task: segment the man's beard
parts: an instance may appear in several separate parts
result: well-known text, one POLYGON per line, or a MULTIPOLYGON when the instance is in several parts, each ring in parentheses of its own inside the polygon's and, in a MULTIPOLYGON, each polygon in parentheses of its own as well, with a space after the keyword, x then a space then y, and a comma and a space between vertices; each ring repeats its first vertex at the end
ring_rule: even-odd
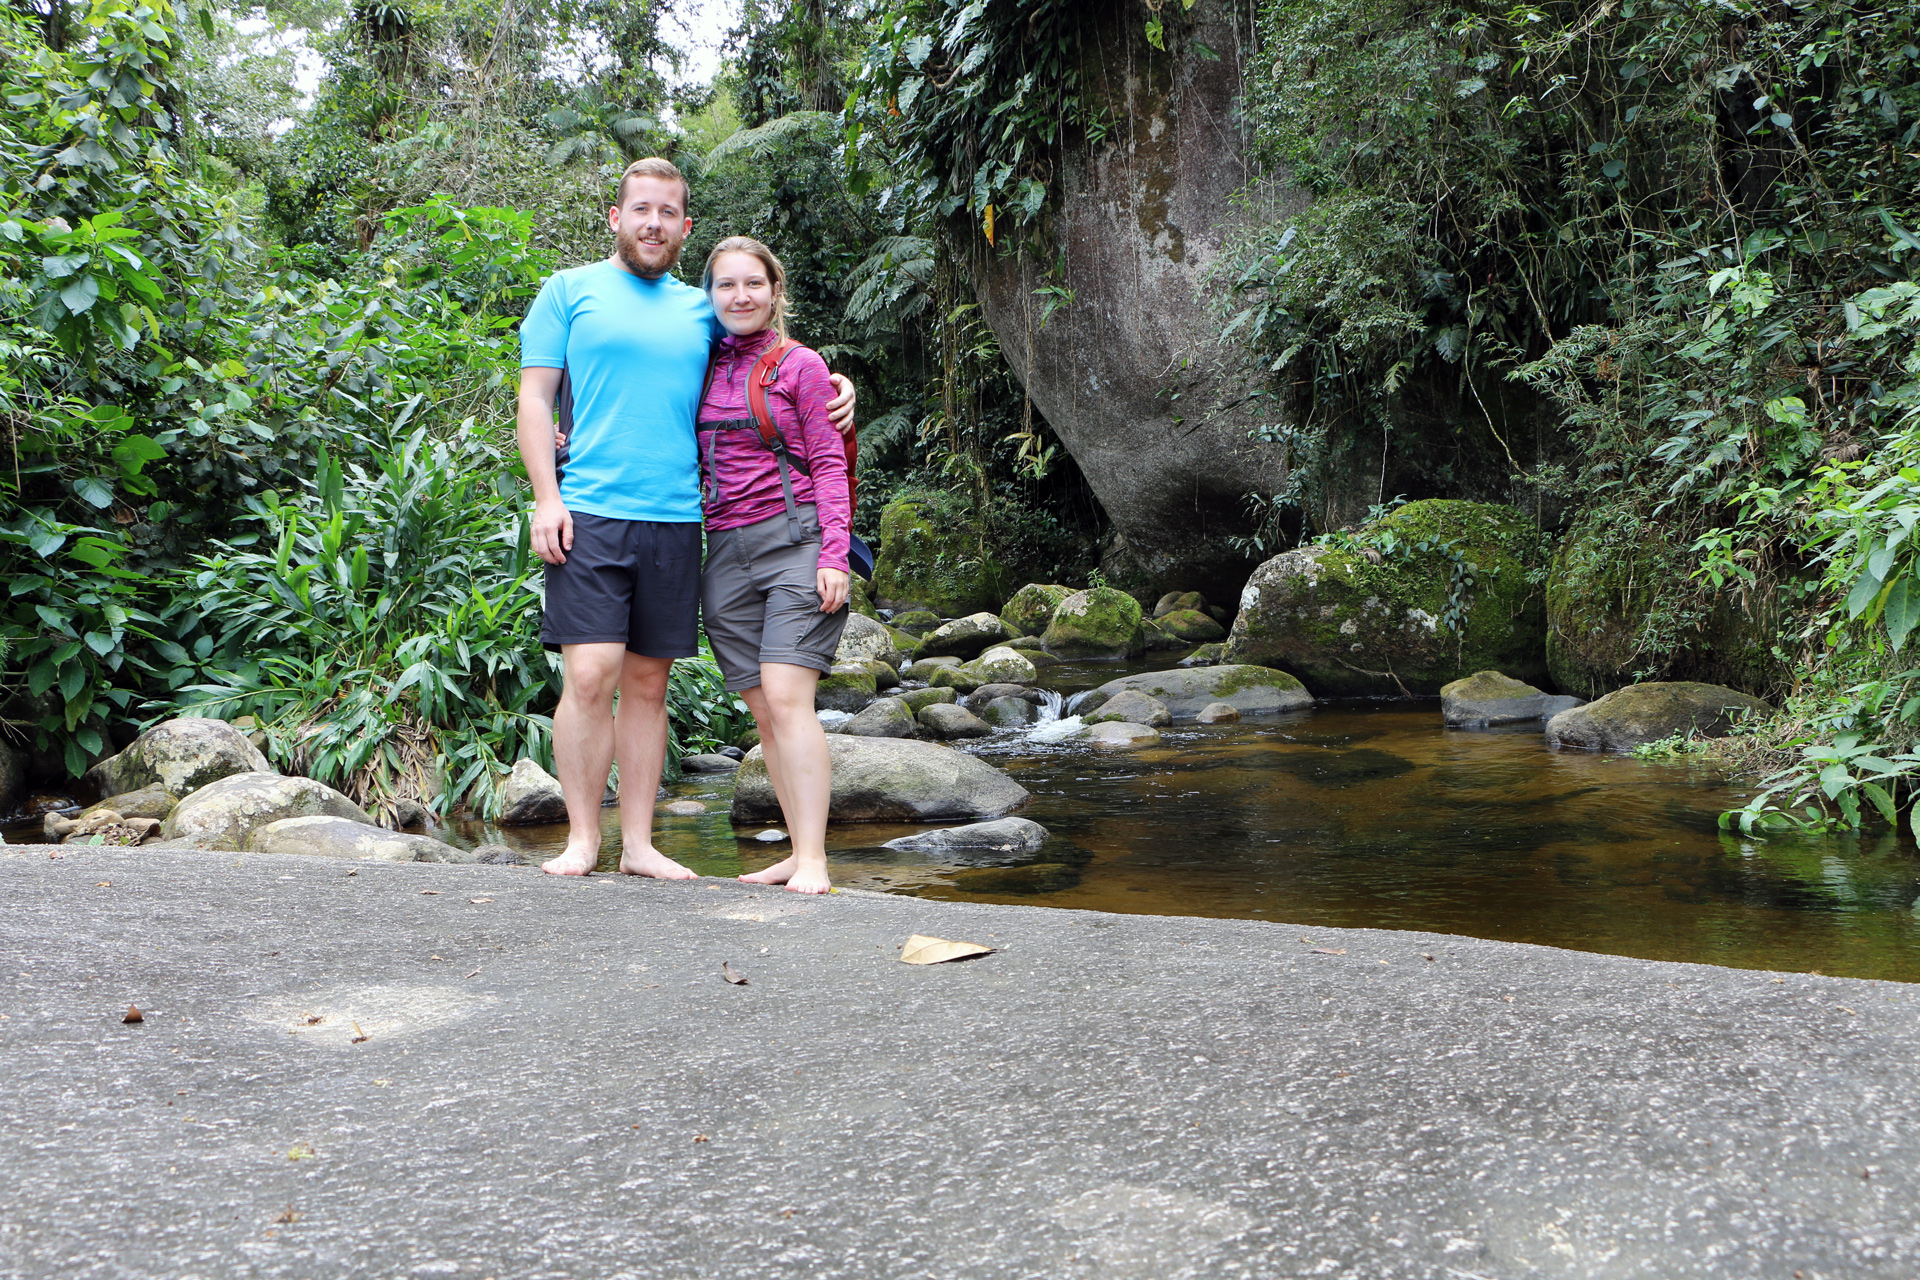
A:
POLYGON ((616 233, 616 253, 630 271, 644 278, 658 278, 668 273, 676 265, 679 255, 679 247, 662 244, 656 247, 668 249, 669 255, 664 264, 657 268, 647 265, 641 257, 640 248, 641 242, 637 235, 629 235, 625 230, 616 233))

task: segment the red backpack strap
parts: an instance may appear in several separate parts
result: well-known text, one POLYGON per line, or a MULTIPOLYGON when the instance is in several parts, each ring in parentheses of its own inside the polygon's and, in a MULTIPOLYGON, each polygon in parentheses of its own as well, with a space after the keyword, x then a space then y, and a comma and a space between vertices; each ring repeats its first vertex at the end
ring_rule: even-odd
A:
POLYGON ((747 388, 748 406, 764 444, 774 451, 791 453, 773 420, 767 401, 767 390, 774 385, 785 358, 801 345, 790 339, 781 339, 771 346, 759 357, 750 373, 747 388))

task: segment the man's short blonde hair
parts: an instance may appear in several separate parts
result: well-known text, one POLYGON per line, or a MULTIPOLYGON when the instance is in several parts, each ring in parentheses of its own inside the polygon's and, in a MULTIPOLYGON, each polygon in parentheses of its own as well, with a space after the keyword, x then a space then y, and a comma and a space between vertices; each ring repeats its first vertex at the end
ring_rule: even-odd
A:
POLYGON ((682 216, 688 216, 687 204, 690 200, 690 185, 680 170, 668 160, 658 157, 649 157, 632 162, 623 172, 616 191, 616 206, 623 206, 628 178, 644 176, 679 182, 683 189, 683 201, 682 216))

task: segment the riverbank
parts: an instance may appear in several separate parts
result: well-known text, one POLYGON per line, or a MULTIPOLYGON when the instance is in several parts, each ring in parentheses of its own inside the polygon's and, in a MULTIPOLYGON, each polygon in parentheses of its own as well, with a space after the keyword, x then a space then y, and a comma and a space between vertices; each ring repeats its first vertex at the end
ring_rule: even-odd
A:
POLYGON ((309 857, 11 846, 0 849, 6 1096, 0 1142, 0 1271, 8 1275, 1075 1277, 1349 1277, 1696 1276, 1908 1277, 1919 1269, 1920 1007, 1906 985, 1653 962, 1440 935, 940 902, 850 892, 815 901, 714 880, 676 886, 605 876, 562 883, 523 868, 344 862, 309 857), (963 964, 910 968, 896 958, 913 932, 988 943, 997 953, 963 964))

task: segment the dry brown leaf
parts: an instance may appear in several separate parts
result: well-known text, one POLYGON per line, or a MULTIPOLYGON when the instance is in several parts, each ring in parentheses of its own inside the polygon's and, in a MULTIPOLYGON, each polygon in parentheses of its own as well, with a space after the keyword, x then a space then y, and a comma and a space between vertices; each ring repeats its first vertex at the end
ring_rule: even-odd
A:
POLYGON ((912 935, 905 944, 900 955, 901 961, 908 964, 923 965, 959 960, 992 953, 996 949, 974 943, 948 940, 922 935, 912 935))
POLYGON ((435 896, 440 895, 444 892, 439 890, 426 889, 419 892, 423 896, 435 896))
POLYGON ((123 1022, 129 1024, 144 1023, 144 1015, 136 1006, 130 1005, 123 1018, 123 1022))
POLYGON ((723 962, 722 969, 723 976, 726 981, 735 985, 747 985, 748 981, 746 977, 733 969, 729 963, 723 962))
POLYGON ((1345 948, 1336 949, 1316 947, 1311 950, 1316 954, 1333 955, 1344 955, 1348 953, 1345 948))
POLYGON ((472 898, 468 901, 473 904, 483 904, 490 903, 494 900, 490 897, 483 896, 472 898))

